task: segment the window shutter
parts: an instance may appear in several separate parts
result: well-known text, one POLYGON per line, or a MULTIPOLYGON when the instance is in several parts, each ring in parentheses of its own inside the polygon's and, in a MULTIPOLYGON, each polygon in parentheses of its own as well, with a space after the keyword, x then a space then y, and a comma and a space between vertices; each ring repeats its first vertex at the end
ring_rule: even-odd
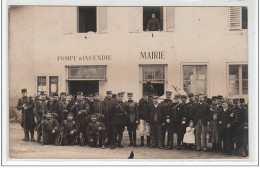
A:
POLYGON ((166 32, 170 32, 174 31, 175 23, 175 11, 174 7, 166 7, 166 30, 165 28, 166 32))
POLYGON ((106 33, 107 31, 107 7, 98 7, 98 25, 99 33, 106 33))
POLYGON ((240 30, 241 28, 241 7, 230 7, 229 10, 229 24, 230 30, 240 30))
POLYGON ((142 30, 142 18, 143 8, 141 7, 129 7, 129 14, 128 12, 129 20, 129 32, 134 33, 143 31, 142 30))

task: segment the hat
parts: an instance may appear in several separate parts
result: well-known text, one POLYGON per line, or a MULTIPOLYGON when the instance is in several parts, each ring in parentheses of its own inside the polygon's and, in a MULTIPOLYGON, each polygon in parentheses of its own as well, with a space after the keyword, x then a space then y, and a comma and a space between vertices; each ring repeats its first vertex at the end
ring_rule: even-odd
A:
POLYGON ((21 90, 21 93, 23 93, 27 92, 27 88, 26 90, 25 88, 21 90))
POLYGON ((148 96, 148 92, 143 92, 143 96, 148 96))
POLYGON ((107 91, 107 93, 106 91, 107 95, 112 94, 112 91, 107 91))
POLYGON ((189 93, 188 96, 190 98, 194 97, 194 93, 189 93))
POLYGON ((83 96, 83 92, 77 92, 77 96, 80 96, 78 95, 83 96))
POLYGON ((174 95, 174 99, 179 99, 180 96, 176 94, 174 95))
POLYGON ((233 102, 234 104, 238 104, 240 100, 241 99, 236 98, 232 100, 234 101, 233 102))
POLYGON ((158 99, 160 97, 158 96, 153 96, 153 99, 158 99))
POLYGON ((123 96, 124 94, 124 92, 120 92, 119 91, 118 96, 123 96))
POLYGON ((69 116, 73 116, 74 118, 74 114, 71 112, 70 112, 66 115, 69 116))
POLYGON ((187 99, 187 96, 185 95, 181 95, 180 98, 185 99, 187 99))
POLYGON ((116 98, 117 96, 117 94, 112 94, 112 98, 116 98))
POLYGON ((219 98, 217 96, 212 96, 212 101, 215 101, 219 98))
POLYGON ((65 96, 67 95, 66 92, 61 92, 60 95, 61 97, 62 95, 65 96))
POLYGON ((166 91, 166 95, 171 95, 173 93, 170 91, 166 91))
POLYGON ((58 93, 54 92, 56 93, 53 93, 53 97, 56 96, 58 96, 58 93))
POLYGON ((127 94, 128 97, 132 97, 133 95, 133 93, 127 93, 127 94))
POLYGON ((224 98, 223 97, 222 95, 218 95, 217 97, 219 100, 224 98))
POLYGON ((245 99, 244 98, 240 98, 240 103, 245 103, 245 99))

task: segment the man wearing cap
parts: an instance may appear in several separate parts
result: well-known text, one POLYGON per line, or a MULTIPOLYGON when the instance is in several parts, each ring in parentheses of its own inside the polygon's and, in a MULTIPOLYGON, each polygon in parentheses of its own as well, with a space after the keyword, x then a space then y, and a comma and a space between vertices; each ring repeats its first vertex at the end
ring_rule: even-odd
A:
POLYGON ((70 111, 67 115, 67 118, 64 120, 63 121, 61 125, 60 131, 61 145, 74 145, 78 143, 79 131, 79 129, 77 123, 73 120, 73 116, 74 116, 70 111))
POLYGON ((87 128, 87 133, 88 143, 90 147, 97 147, 101 146, 103 150, 104 149, 105 149, 106 130, 106 128, 104 124, 100 121, 99 122, 97 115, 95 114, 90 115, 91 121, 89 124, 87 128))
POLYGON ((177 149, 181 149, 181 147, 183 143, 183 139, 186 129, 186 124, 187 120, 186 115, 186 103, 187 97, 184 95, 182 95, 180 96, 181 100, 180 104, 176 107, 175 112, 175 116, 174 120, 177 128, 177 149))
POLYGON ((112 104, 113 106, 116 102, 112 97, 112 91, 107 91, 107 95, 105 99, 104 100, 104 109, 105 123, 104 123, 106 127, 107 136, 108 140, 106 145, 110 145, 112 133, 111 121, 112 113, 111 108, 112 110, 112 104))
POLYGON ((119 92, 118 95, 118 101, 113 105, 111 110, 113 116, 111 120, 112 124, 113 132, 112 142, 111 149, 114 149, 117 137, 118 135, 118 147, 123 147, 121 143, 123 137, 123 133, 126 121, 127 113, 127 104, 123 102, 123 98, 124 92, 119 92))
POLYGON ((157 147, 161 149, 163 148, 162 143, 162 126, 166 125, 165 124, 165 115, 163 107, 163 105, 158 103, 158 96, 154 96, 153 99, 153 105, 152 103, 151 108, 149 111, 149 116, 147 120, 150 126, 151 135, 152 139, 152 143, 151 146, 152 148, 156 148, 157 147))
MULTIPOLYGON (((48 111, 48 103, 45 96, 43 95, 42 94, 36 102, 35 105, 35 113, 37 125, 38 126, 41 122, 44 117, 44 113, 45 115, 48 111)), ((37 131, 37 142, 39 143, 41 139, 41 131, 37 131)))
POLYGON ((181 104, 180 100, 179 99, 179 95, 175 94, 170 108, 170 115, 169 132, 168 134, 169 138, 169 145, 167 149, 173 149, 174 133, 177 133, 177 124, 175 119, 176 119, 178 112, 179 105, 181 104))
POLYGON ((104 113, 104 102, 102 101, 100 101, 99 94, 97 91, 94 95, 93 101, 94 102, 90 103, 94 105, 90 107, 92 108, 90 111, 91 114, 99 114, 103 115, 104 113))
POLYGON ((86 131, 88 124, 89 123, 88 118, 90 111, 90 107, 88 103, 84 101, 83 93, 79 93, 79 96, 78 94, 77 99, 73 106, 71 108, 72 112, 74 116, 74 119, 78 125, 80 134, 80 145, 84 146, 85 144, 86 146, 86 140, 87 142, 86 135, 86 131))
POLYGON ((52 113, 53 113, 57 114, 58 118, 57 116, 58 119, 57 119, 60 124, 62 122, 64 117, 63 116, 63 108, 58 96, 58 93, 53 93, 53 101, 51 105, 50 106, 49 112, 52 113))
POLYGON ((44 116, 46 116, 46 118, 42 120, 42 121, 37 128, 38 131, 41 130, 42 136, 42 145, 54 144, 58 145, 58 140, 60 124, 58 122, 55 118, 53 118, 51 113, 48 113, 44 116))
POLYGON ((247 125, 246 121, 247 117, 245 115, 243 110, 240 106, 240 100, 237 98, 233 100, 234 106, 232 109, 232 113, 230 115, 232 119, 233 128, 233 142, 232 146, 234 146, 234 142, 236 144, 235 153, 236 154, 240 154, 245 157, 246 156, 245 149, 245 143, 243 142, 245 134, 244 136, 244 130, 247 129, 247 125))
POLYGON ((130 143, 129 146, 132 146, 137 147, 136 142, 136 132, 137 126, 139 122, 139 115, 138 106, 137 102, 133 101, 133 93, 127 93, 128 101, 126 102, 128 107, 127 108, 127 128, 129 136, 130 143))
POLYGON ((207 151, 207 141, 206 137, 207 133, 207 126, 209 126, 210 125, 211 117, 210 107, 209 104, 204 101, 204 99, 203 94, 199 94, 199 101, 196 105, 194 110, 194 114, 193 121, 195 125, 195 137, 196 141, 195 142, 196 146, 196 150, 199 151, 202 149, 203 151, 207 151), (202 139, 201 137, 202 135, 202 139))
POLYGON ((138 107, 139 113, 139 119, 140 117, 139 123, 140 123, 139 127, 139 131, 141 138, 141 144, 138 146, 143 147, 144 145, 144 137, 146 134, 147 142, 147 146, 150 146, 150 127, 147 120, 148 119, 149 111, 151 103, 148 99, 148 93, 144 91, 143 96, 139 101, 138 107))
POLYGON ((169 134, 170 118, 170 110, 172 102, 171 97, 172 92, 170 91, 166 91, 166 99, 162 102, 159 104, 163 104, 165 116, 166 121, 164 126, 162 126, 162 139, 163 147, 164 147, 168 148, 169 146, 169 140, 170 136, 169 134), (167 142, 167 146, 165 146, 165 140, 166 132, 168 133, 167 142))
POLYGON ((190 93, 188 94, 189 100, 189 101, 186 105, 186 117, 187 115, 186 119, 187 117, 187 122, 191 122, 189 121, 191 120, 193 115, 194 115, 194 109, 195 103, 194 98, 195 100, 194 95, 194 93, 190 93))
POLYGON ((18 100, 17 109, 22 111, 22 119, 21 126, 23 127, 24 131, 24 141, 29 141, 29 131, 31 135, 31 141, 33 142, 35 141, 34 138, 35 118, 33 110, 34 108, 34 102, 32 98, 27 96, 27 89, 23 89, 21 90, 22 96, 23 97, 18 100))

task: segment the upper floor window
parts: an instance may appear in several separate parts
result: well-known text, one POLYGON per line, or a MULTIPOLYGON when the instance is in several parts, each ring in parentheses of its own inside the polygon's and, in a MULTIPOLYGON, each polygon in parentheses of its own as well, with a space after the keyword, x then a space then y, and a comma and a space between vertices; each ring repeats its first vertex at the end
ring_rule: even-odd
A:
POLYGON ((248 22, 247 7, 229 7, 229 26, 230 30, 236 30, 247 29, 248 24, 247 24, 248 22))
POLYGON ((163 7, 143 7, 143 30, 146 31, 158 31, 163 30, 163 7))
POLYGON ((108 31, 107 30, 107 7, 89 7, 81 6, 83 7, 78 7, 78 31, 79 33, 98 32, 100 33, 108 31))

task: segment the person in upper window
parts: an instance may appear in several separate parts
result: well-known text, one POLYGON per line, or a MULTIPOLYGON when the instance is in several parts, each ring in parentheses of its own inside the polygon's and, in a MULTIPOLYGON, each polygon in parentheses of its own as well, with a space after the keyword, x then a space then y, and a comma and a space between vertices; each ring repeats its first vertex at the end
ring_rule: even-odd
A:
POLYGON ((147 26, 146 32, 147 31, 161 31, 159 19, 157 18, 156 17, 155 13, 152 13, 151 17, 153 18, 149 19, 147 26))

